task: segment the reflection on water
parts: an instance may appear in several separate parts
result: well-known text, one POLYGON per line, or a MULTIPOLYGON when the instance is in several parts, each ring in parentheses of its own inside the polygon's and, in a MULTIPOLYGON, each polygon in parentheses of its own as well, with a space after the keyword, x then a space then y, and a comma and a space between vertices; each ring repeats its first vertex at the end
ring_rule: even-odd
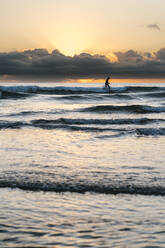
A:
POLYGON ((163 247, 164 243, 164 230, 165 222, 163 217, 164 213, 164 199, 160 197, 155 198, 151 196, 150 197, 125 195, 111 195, 83 194, 85 195, 69 193, 61 194, 36 192, 32 194, 29 192, 15 191, 6 189, 2 190, 1 188, 0 192, 2 201, 0 209, 1 213, 0 217, 1 239, 0 243, 1 247, 6 247, 5 245, 10 243, 14 247, 21 247, 21 243, 27 247, 31 246, 36 247, 113 247, 150 247, 152 246, 163 247))

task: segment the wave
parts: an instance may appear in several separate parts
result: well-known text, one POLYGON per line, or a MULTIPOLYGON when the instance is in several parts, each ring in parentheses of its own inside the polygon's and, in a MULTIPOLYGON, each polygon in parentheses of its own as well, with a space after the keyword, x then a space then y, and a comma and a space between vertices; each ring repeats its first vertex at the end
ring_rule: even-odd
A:
POLYGON ((25 116, 30 116, 39 114, 46 113, 43 111, 23 111, 21 112, 8 114, 4 116, 6 117, 10 117, 25 116))
POLYGON ((110 131, 111 135, 108 136, 111 137, 117 137, 123 135, 128 135, 133 134, 139 136, 165 136, 165 128, 160 128, 162 127, 156 128, 145 127, 143 128, 134 128, 129 126, 124 128, 112 127, 114 125, 144 125, 153 123, 164 122, 165 120, 163 119, 151 119, 147 118, 131 119, 114 119, 110 120, 106 119, 101 120, 97 119, 76 119, 58 118, 60 119, 52 120, 40 119, 29 121, 31 122, 11 121, 0 121, 0 129, 17 129, 25 127, 29 127, 45 129, 50 130, 56 129, 60 129, 72 131, 97 132, 105 132, 110 131), (93 125, 95 126, 90 126, 93 125))
POLYGON ((1 92, 16 93, 25 93, 44 94, 65 94, 75 94, 94 93, 104 93, 106 92, 104 88, 105 87, 76 87, 78 86, 72 87, 59 86, 51 87, 46 87, 27 85, 28 86, 22 85, 18 86, 0 86, 0 90, 1 92))
MULTIPOLYGON (((0 92, 2 92, 2 94, 13 93, 24 93, 43 94, 55 94, 60 95, 77 94, 81 94, 100 93, 108 93, 105 88, 104 86, 100 85, 100 87, 92 87, 94 86, 88 87, 76 87, 78 86, 72 87, 62 86, 48 87, 32 85, 20 85, 18 86, 0 86, 0 92)), ((111 93, 131 93, 148 92, 152 92, 165 91, 165 87, 159 87, 139 86, 131 86, 115 87, 115 85, 111 87, 111 93)))
POLYGON ((30 95, 26 93, 15 92, 5 91, 0 89, 0 99, 17 99, 29 97, 30 95))
POLYGON ((97 112, 101 113, 122 112, 129 112, 139 114, 154 113, 158 113, 165 112, 165 107, 159 107, 143 105, 95 105, 97 106, 88 107, 81 110, 83 112, 97 112))
POLYGON ((165 128, 140 128, 130 129, 126 129, 122 128, 124 129, 113 129, 119 132, 115 134, 111 134, 101 135, 96 136, 96 138, 101 139, 113 138, 113 137, 115 138, 127 135, 133 135, 139 137, 147 136, 156 137, 161 136, 165 136, 165 128))
POLYGON ((25 126, 28 126, 28 123, 19 121, 11 122, 13 121, 2 121, 1 119, 0 124, 0 129, 16 129, 21 128, 25 126))
POLYGON ((123 182, 117 185, 116 183, 111 182, 111 184, 105 184, 97 182, 94 183, 85 181, 84 179, 84 182, 61 182, 41 181, 37 180, 29 181, 26 177, 26 181, 24 181, 20 179, 17 180, 13 179, 7 180, 9 179, 1 179, 0 182, 0 188, 18 188, 22 190, 33 191, 41 191, 48 192, 50 191, 59 193, 64 192, 86 193, 89 192, 95 193, 112 194, 133 194, 148 195, 152 195, 159 196, 157 195, 165 196, 165 187, 160 185, 150 185, 148 184, 144 185, 132 183, 123 182))
MULTIPOLYGON (((0 127, 1 129, 6 128, 12 128, 28 126, 39 127, 48 127, 52 125, 52 127, 57 128, 64 127, 64 125, 111 125, 131 125, 129 124, 138 125, 143 125, 148 124, 161 122, 165 122, 165 119, 158 119, 142 118, 118 119, 79 119, 63 118, 59 118, 57 119, 52 120, 42 119, 38 119, 32 120, 29 122, 22 121, 24 122, 18 121, 6 121, 0 120, 0 127), (61 125, 61 126, 59 125, 60 123, 61 125)), ((21 112, 20 115, 28 115, 35 114, 35 111, 34 113, 29 111, 25 112, 21 112)))
POLYGON ((113 131, 118 131, 117 129, 113 129, 108 127, 99 128, 101 127, 82 126, 72 125, 63 124, 59 124, 55 122, 41 119, 42 120, 34 120, 28 123, 29 122, 24 122, 18 121, 14 122, 6 121, 0 121, 0 130, 3 129, 17 129, 25 127, 31 127, 45 129, 49 130, 56 129, 60 129, 74 131, 98 132, 113 131))
POLYGON ((131 92, 133 93, 148 92, 152 92, 165 91, 165 87, 149 86, 125 86, 123 90, 127 93, 131 92))
POLYGON ((152 93, 143 94, 144 97, 157 98, 159 98, 160 99, 165 97, 165 92, 157 92, 155 93, 156 92, 152 93))
POLYGON ((165 136, 165 128, 137 128, 136 131, 137 134, 143 136, 165 136))
POLYGON ((108 94, 103 94, 99 93, 101 94, 96 94, 91 96, 91 94, 87 94, 79 95, 81 94, 73 95, 66 95, 56 98, 56 100, 59 99, 57 100, 78 101, 83 100, 87 101, 88 99, 88 101, 93 100, 102 100, 100 101, 107 99, 105 98, 109 99, 109 97, 112 99, 118 99, 131 100, 135 97, 133 97, 127 94, 118 93, 114 94, 111 94, 111 96, 108 94))
POLYGON ((77 125, 117 125, 130 124, 141 125, 148 124, 156 122, 164 122, 165 120, 165 119, 157 119, 143 118, 139 118, 115 119, 78 119, 64 118, 61 118, 53 120, 40 119, 34 120, 30 122, 35 125, 45 124, 58 124, 77 125))

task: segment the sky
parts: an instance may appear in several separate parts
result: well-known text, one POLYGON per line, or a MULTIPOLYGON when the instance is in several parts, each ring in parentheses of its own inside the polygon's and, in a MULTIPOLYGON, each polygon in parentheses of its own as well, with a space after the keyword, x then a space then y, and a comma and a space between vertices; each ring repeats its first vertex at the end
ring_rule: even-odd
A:
POLYGON ((37 77, 42 76, 59 79, 76 78, 74 79, 93 78, 103 78, 105 74, 111 73, 117 78, 140 78, 152 77, 159 78, 165 78, 165 19, 164 15, 165 7, 165 0, 57 0, 0 0, 0 32, 1 36, 0 49, 0 75, 6 77, 18 76, 37 77))

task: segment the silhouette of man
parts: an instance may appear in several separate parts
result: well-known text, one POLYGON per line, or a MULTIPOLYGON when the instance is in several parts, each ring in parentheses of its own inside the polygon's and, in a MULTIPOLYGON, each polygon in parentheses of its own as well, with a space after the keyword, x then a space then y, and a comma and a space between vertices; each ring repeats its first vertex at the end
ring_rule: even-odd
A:
POLYGON ((108 88, 110 94, 110 85, 109 81, 110 77, 107 77, 107 78, 105 82, 105 87, 108 88))

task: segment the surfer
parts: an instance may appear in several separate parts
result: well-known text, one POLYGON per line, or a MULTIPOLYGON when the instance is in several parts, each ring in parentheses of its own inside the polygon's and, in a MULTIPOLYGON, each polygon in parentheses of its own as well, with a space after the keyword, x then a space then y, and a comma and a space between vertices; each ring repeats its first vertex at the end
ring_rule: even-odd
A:
POLYGON ((110 77, 108 76, 105 82, 105 88, 107 89, 108 88, 110 94, 110 85, 109 81, 110 77))

